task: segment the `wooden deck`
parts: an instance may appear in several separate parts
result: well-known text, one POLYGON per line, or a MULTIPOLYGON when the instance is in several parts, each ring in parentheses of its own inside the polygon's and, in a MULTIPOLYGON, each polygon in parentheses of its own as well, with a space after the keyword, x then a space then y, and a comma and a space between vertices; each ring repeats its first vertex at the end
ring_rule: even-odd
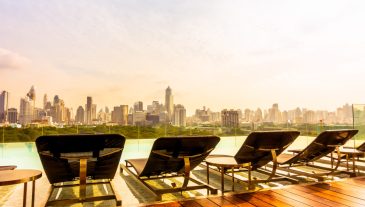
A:
POLYGON ((287 207, 291 206, 300 207, 306 207, 310 206, 317 207, 354 207, 361 206, 365 207, 365 177, 360 177, 349 179, 325 183, 320 183, 308 185, 292 185, 281 189, 239 194, 232 194, 223 196, 219 196, 180 201, 148 205, 145 206, 152 207, 214 207, 223 206, 232 207, 236 206, 243 207, 274 207, 272 206, 281 207, 287 207))

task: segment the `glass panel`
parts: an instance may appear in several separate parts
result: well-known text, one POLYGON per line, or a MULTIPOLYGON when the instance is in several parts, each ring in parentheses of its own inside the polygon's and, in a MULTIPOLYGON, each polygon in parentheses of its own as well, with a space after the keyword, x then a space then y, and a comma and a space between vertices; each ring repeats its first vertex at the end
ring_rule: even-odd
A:
POLYGON ((353 147, 356 147, 360 145, 364 142, 365 138, 365 104, 353 104, 353 128, 357 129, 359 130, 358 134, 354 137, 353 147))

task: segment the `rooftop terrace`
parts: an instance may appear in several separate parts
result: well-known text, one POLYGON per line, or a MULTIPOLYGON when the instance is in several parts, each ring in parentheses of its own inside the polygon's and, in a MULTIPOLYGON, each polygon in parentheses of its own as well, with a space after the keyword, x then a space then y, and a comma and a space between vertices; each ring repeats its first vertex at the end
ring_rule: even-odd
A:
MULTIPOLYGON (((319 187, 324 188, 325 185, 317 184, 313 187, 306 187, 302 189, 298 186, 288 187, 293 185, 289 182, 282 181, 255 185, 255 191, 269 190, 269 191, 252 194, 231 195, 231 193, 225 194, 225 197, 213 196, 207 197, 206 190, 198 190, 180 193, 172 193, 163 195, 162 199, 163 205, 170 206, 213 206, 217 205, 258 206, 281 206, 285 202, 294 204, 297 202, 311 202, 319 199, 308 195, 308 201, 298 201, 299 197, 294 192, 298 193, 307 189, 312 189, 306 193, 318 196, 314 189, 319 187), (288 194, 288 198, 284 198, 281 193, 290 191, 293 195, 288 194), (271 191, 278 188, 283 189, 278 191, 271 191), (268 202, 269 199, 275 198, 272 202, 268 202)), ((114 179, 115 190, 122 196, 122 206, 133 206, 146 205, 157 202, 154 195, 136 179, 125 172, 121 173, 118 169, 114 179)), ((43 170, 33 143, 9 143, 1 145, 1 164, 17 164, 19 169, 28 168, 43 170)), ((138 140, 127 140, 123 153, 121 163, 124 159, 139 157, 147 157, 154 139, 140 139, 138 140)), ((23 185, 0 187, 0 206, 21 206, 23 189, 23 185)), ((223 137, 221 141, 212 154, 234 154, 242 144, 247 137, 223 137)), ((43 171, 43 177, 36 181, 36 195, 35 206, 44 206, 49 193, 50 185, 43 171)), ((206 171, 205 167, 200 165, 192 171, 192 177, 200 180, 206 183, 206 171)), ((313 140, 313 137, 301 136, 288 149, 296 149, 306 145, 313 140)), ((55 193, 51 197, 61 196, 71 198, 79 196, 77 188, 70 188, 68 189, 63 189, 61 194, 55 193)), ((220 173, 215 171, 210 170, 210 184, 215 188, 220 189, 220 173)), ((111 190, 101 185, 87 189, 87 193, 96 195, 104 193, 111 190)), ((85 203, 84 206, 115 206, 115 201, 111 200, 102 202, 85 203)), ((235 192, 240 193, 248 193, 246 183, 239 182, 235 182, 235 192)), ((300 184, 312 184, 317 182, 309 177, 300 177, 300 184)), ((349 193, 348 187, 344 188, 342 182, 337 184, 334 190, 349 193)), ((151 185, 158 186, 170 185, 171 181, 165 180, 167 182, 159 181, 152 181, 151 185)), ((365 169, 365 165, 358 161, 357 174, 362 175, 365 169)), ((341 175, 334 177, 328 177, 327 181, 339 180, 348 177, 348 175, 341 175)), ((225 189, 231 189, 231 178, 227 176, 225 179, 225 189)), ((320 159, 319 165, 329 166, 330 162, 328 158, 320 159)), ((365 182, 361 177, 352 182, 348 180, 346 182, 364 183, 365 182)), ((352 189, 361 189, 357 192, 363 192, 364 184, 352 189)), ((340 168, 346 170, 346 163, 343 163, 340 168)), ((81 204, 75 204, 71 206, 82 206, 81 204)), ((258 174, 252 174, 258 177, 263 176, 258 174)), ((352 162, 348 167, 352 170, 352 162)), ((174 182, 182 182, 182 180, 174 180, 174 182)), ((28 200, 30 200, 30 192, 28 192, 28 200)), ((324 196, 331 192, 326 191, 324 196)), ((352 146, 351 139, 349 145, 352 146)), ((357 196, 355 194, 347 196, 357 196)), ((332 199, 324 197, 324 200, 328 199, 332 199)), ((362 203, 357 203, 360 207, 362 203)))

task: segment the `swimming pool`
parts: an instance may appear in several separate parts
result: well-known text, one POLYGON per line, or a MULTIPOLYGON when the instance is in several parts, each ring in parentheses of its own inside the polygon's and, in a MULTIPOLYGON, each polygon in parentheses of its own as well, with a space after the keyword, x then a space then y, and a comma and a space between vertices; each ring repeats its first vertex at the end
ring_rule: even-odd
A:
MULTIPOLYGON (((0 144, 0 165, 16 165, 20 168, 43 169, 34 143, 32 142, 22 142, 20 143, 10 143, 0 144)), ((127 139, 122 155, 121 162, 122 162, 126 159, 144 157, 148 157, 154 141, 156 139, 127 139)), ((234 137, 221 137, 221 140, 217 146, 211 154, 225 154, 232 155, 237 152, 247 136, 238 136, 234 137)), ((299 136, 293 144, 288 149, 294 149, 303 148, 312 141, 315 137, 299 136)))

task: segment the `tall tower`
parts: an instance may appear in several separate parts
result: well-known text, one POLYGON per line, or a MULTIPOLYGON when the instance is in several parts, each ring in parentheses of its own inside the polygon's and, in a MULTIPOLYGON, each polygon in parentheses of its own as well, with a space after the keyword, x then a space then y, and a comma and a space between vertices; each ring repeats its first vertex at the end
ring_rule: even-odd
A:
POLYGON ((92 123, 92 107, 93 109, 92 97, 88 96, 87 98, 87 102, 85 108, 85 122, 88 126, 89 125, 92 123))
POLYGON ((84 110, 82 106, 79 106, 76 113, 75 121, 78 123, 84 123, 84 110))
POLYGON ((24 126, 31 123, 31 122, 33 118, 33 109, 32 102, 28 96, 24 98, 21 98, 20 103, 19 119, 19 123, 23 125, 24 126))
POLYGON ((43 109, 45 110, 47 105, 48 99, 48 98, 47 94, 44 94, 43 101, 43 109))
POLYGON ((0 95, 0 123, 5 122, 7 122, 8 106, 9 93, 7 91, 3 91, 0 95))
POLYGON ((186 127, 186 110, 183 105, 177 104, 174 108, 173 125, 181 127, 182 126, 186 127))
POLYGON ((173 109, 174 111, 173 106, 173 100, 172 91, 170 87, 168 85, 168 87, 165 92, 165 109, 166 107, 168 121, 171 121, 172 119, 173 109))
POLYGON ((33 103, 32 106, 33 107, 32 110, 32 119, 36 119, 35 110, 34 111, 35 107, 36 94, 34 86, 31 86, 31 88, 27 94, 27 96, 32 103, 33 103))

